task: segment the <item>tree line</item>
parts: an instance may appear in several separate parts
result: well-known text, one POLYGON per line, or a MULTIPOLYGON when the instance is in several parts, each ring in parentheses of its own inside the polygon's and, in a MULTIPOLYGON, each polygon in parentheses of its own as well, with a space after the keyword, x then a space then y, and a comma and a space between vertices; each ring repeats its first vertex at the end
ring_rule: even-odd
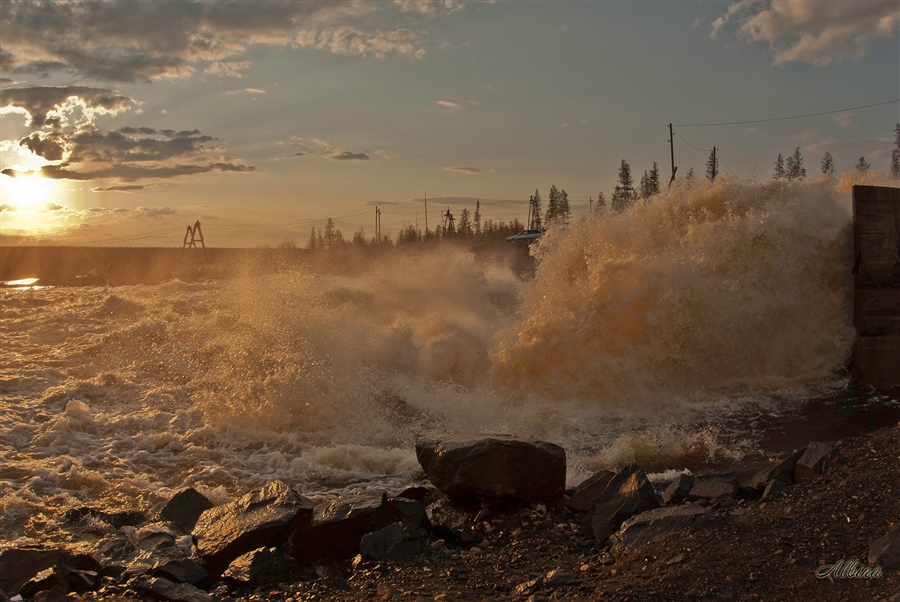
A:
MULTIPOLYGON (((540 190, 536 189, 529 199, 529 213, 525 226, 516 218, 508 222, 482 218, 479 199, 476 203, 474 213, 463 207, 457 221, 448 208, 441 225, 423 230, 412 224, 404 225, 394 238, 390 233, 369 236, 362 225, 347 241, 330 216, 322 228, 312 227, 306 247, 311 250, 331 249, 349 244, 358 246, 379 245, 395 246, 431 240, 452 239, 503 239, 524 229, 544 229, 557 225, 564 227, 569 223, 571 212, 568 193, 554 184, 550 187, 545 211, 540 190)), ((623 158, 618 169, 618 182, 612 193, 609 210, 620 214, 639 201, 646 202, 661 191, 659 167, 655 161, 649 170, 645 170, 637 187, 634 183, 631 167, 623 158)), ((773 180, 797 180, 809 177, 799 145, 786 159, 780 152, 774 164, 773 180)), ((894 142, 889 169, 892 177, 900 181, 900 121, 894 128, 894 142)), ((713 182, 719 174, 719 159, 714 148, 706 163, 705 177, 713 182)), ((821 173, 831 176, 835 171, 834 158, 827 150, 820 160, 821 173)), ((608 209, 605 194, 600 192, 597 198, 597 210, 602 213, 608 209)), ((860 172, 868 171, 871 166, 862 155, 854 166, 860 172)), ((695 179, 692 166, 682 178, 688 181, 695 179)), ((292 241, 283 241, 281 247, 297 247, 292 241)))

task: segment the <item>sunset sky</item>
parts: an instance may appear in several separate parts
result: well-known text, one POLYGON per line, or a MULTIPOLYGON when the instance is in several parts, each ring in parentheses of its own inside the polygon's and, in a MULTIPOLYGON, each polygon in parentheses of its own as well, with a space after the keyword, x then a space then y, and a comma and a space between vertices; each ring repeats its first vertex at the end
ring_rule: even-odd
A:
POLYGON ((559 1, 461 2, 457 0, 46 2, 1 1, 0 6, 0 145, 3 243, 179 246, 186 225, 200 219, 208 246, 274 245, 289 237, 304 245, 311 229, 331 215, 347 237, 361 225, 374 234, 374 206, 382 207, 382 230, 395 234, 407 222, 425 226, 423 194, 427 192, 430 228, 438 223, 440 210, 472 209, 479 198, 484 218, 525 220, 529 194, 556 186, 566 190, 577 213, 601 192, 610 198, 621 159, 629 161, 636 179, 656 161, 665 182, 670 173, 667 123, 675 123, 675 161, 680 177, 692 167, 702 177, 710 148, 717 146, 721 173, 762 180, 771 177, 776 156, 800 148, 810 175, 819 175, 822 154, 832 152, 838 172, 851 169, 861 155, 876 169, 887 169, 900 110, 900 4, 896 1, 559 1))

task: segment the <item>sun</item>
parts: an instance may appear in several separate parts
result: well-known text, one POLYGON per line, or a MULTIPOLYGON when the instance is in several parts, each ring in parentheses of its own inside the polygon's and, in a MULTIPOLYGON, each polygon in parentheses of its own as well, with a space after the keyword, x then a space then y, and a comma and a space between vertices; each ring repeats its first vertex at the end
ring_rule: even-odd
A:
POLYGON ((13 178, 9 177, 0 177, 0 202, 7 207, 22 211, 37 210, 56 202, 60 192, 58 182, 54 180, 36 176, 18 176, 13 178))

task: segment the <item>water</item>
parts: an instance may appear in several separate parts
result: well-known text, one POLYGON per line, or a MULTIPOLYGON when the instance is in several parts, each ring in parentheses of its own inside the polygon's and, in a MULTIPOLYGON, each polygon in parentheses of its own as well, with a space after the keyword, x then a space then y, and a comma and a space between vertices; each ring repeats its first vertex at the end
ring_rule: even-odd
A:
POLYGON ((845 367, 852 344, 852 244, 849 193, 828 183, 752 183, 728 179, 681 188, 623 215, 575 219, 567 231, 553 230, 533 250, 538 264, 533 276, 522 278, 513 250, 486 258, 452 245, 410 248, 326 270, 298 269, 288 273, 192 283, 174 281, 152 286, 3 289, 0 358, 0 529, 5 545, 73 539, 60 517, 66 509, 85 504, 110 510, 157 510, 179 489, 192 485, 218 503, 280 477, 317 501, 351 489, 395 489, 423 479, 413 451, 416 434, 428 430, 503 433, 547 439, 567 448, 570 486, 601 468, 635 461, 656 472, 728 466, 752 468, 768 454, 897 422, 900 412, 898 396, 851 389, 845 367))

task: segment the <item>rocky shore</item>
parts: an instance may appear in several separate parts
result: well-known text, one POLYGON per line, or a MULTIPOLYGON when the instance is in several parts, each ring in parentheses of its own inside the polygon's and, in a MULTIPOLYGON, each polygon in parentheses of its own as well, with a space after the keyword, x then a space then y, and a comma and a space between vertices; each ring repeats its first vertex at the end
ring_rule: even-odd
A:
POLYGON ((231 503, 214 506, 194 489, 181 491, 154 517, 134 511, 111 513, 88 507, 69 510, 65 518, 73 533, 103 530, 107 535, 91 555, 55 548, 11 548, 0 553, 0 600, 206 601, 305 600, 630 600, 873 600, 900 601, 900 425, 836 442, 811 444, 749 478, 729 473, 682 475, 669 483, 650 483, 640 466, 629 465, 616 472, 600 472, 574 490, 564 490, 565 451, 553 444, 502 437, 421 439, 416 448, 419 459, 432 484, 370 498, 340 499, 317 506, 278 480, 231 503))

